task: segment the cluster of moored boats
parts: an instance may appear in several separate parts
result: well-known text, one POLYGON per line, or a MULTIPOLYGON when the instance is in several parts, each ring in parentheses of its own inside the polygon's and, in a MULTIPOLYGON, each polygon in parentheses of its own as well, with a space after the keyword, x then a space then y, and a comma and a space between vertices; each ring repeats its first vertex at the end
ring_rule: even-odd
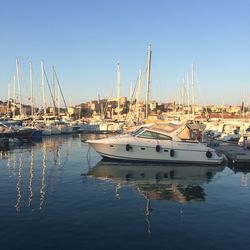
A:
POLYGON ((52 122, 48 123, 40 122, 32 123, 28 125, 21 121, 9 120, 7 121, 1 121, 0 124, 0 131, 1 137, 5 137, 7 138, 11 137, 27 139, 28 138, 44 136, 63 134, 72 133, 77 130, 77 126, 71 126, 63 122, 52 122))
POLYGON ((244 142, 244 138, 246 139, 245 143, 248 148, 250 145, 250 122, 248 121, 234 120, 226 120, 224 121, 219 121, 209 122, 205 123, 206 127, 205 132, 205 134, 216 140, 226 142, 235 141, 233 142, 238 142, 239 145, 242 146, 244 142))
MULTIPOLYGON (((241 144, 250 144, 250 127, 248 123, 244 122, 221 122, 197 123, 191 122, 183 124, 179 123, 156 123, 149 125, 143 125, 131 132, 125 132, 113 135, 103 139, 93 140, 86 141, 90 145, 104 158, 119 160, 158 162, 198 163, 213 164, 219 164, 223 161, 224 157, 216 152, 214 148, 210 147, 211 140, 224 141, 237 141, 241 144)), ((12 120, 2 120, 0 123, 0 148, 5 147, 10 142, 14 142, 17 140, 21 140, 53 135, 78 133, 76 132, 88 133, 121 132, 123 128, 123 123, 93 123, 85 124, 77 122, 69 122, 57 120, 49 121, 35 121, 37 123, 25 124, 25 122, 12 120)))
POLYGON ((66 121, 58 120, 47 120, 49 121, 40 120, 29 122, 20 120, 4 119, 0 119, 0 148, 3 148, 10 143, 17 143, 21 141, 47 136, 64 134, 83 133, 101 133, 118 132, 121 130, 121 126, 119 124, 105 123, 93 123, 87 124, 79 122, 66 121))

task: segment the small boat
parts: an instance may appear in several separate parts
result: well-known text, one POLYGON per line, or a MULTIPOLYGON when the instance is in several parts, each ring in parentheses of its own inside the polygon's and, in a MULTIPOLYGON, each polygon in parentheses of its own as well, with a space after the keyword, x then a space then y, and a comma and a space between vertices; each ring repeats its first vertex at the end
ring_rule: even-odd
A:
POLYGON ((32 137, 32 133, 36 130, 35 129, 26 127, 19 126, 17 125, 8 127, 5 125, 1 123, 0 124, 0 133, 2 137, 6 137, 8 138, 12 137, 24 139, 28 139, 32 137))
POLYGON ((29 139, 31 138, 33 133, 35 130, 36 129, 26 127, 16 126, 14 127, 12 127, 12 132, 11 136, 17 138, 25 139, 29 139))
POLYGON ((8 118, 0 118, 0 122, 5 125, 9 127, 10 126, 22 126, 22 120, 15 120, 8 118))
POLYGON ((131 133, 127 134, 111 136, 103 139, 91 140, 85 141, 90 145, 104 158, 120 160, 156 162, 192 163, 217 164, 222 163, 223 157, 218 155, 215 150, 202 143, 195 139, 196 135, 195 133, 188 124, 184 125, 170 124, 155 124, 150 127, 141 127, 131 133))

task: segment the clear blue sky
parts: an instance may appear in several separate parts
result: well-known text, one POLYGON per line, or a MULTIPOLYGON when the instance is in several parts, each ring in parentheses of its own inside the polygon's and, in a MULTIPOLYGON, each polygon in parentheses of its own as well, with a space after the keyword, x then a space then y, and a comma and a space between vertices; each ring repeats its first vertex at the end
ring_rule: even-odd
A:
POLYGON ((147 48, 148 44, 152 44, 152 68, 151 91, 152 98, 164 102, 171 101, 187 71, 191 71, 191 64, 195 61, 197 78, 197 102, 204 104, 240 103, 243 88, 249 97, 250 89, 250 0, 115 0, 46 0, 40 1, 28 0, 2 0, 0 8, 0 82, 1 90, 0 99, 6 99, 8 85, 15 71, 15 59, 19 57, 23 100, 27 103, 29 87, 29 61, 33 61, 35 86, 35 96, 37 103, 41 98, 41 85, 40 60, 44 61, 46 72, 51 78, 51 66, 55 65, 66 99, 72 104, 83 102, 97 97, 98 93, 104 98, 116 94, 115 86, 116 82, 116 63, 120 61, 121 73, 121 95, 129 96, 130 81, 135 82, 139 68, 145 66, 147 48))

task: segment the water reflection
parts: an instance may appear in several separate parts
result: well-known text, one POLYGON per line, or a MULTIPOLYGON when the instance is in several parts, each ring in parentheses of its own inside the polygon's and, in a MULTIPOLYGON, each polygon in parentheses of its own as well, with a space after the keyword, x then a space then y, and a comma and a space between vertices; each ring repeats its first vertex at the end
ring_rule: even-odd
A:
POLYGON ((34 175, 34 149, 32 146, 31 151, 30 166, 29 177, 30 181, 29 179, 29 194, 28 207, 30 207, 32 201, 33 195, 33 191, 32 186, 34 175))
MULTIPOLYGON (((119 192, 123 185, 132 185, 146 201, 145 206, 145 212, 146 230, 149 235, 151 232, 151 218, 153 209, 151 202, 155 200, 163 200, 174 201, 183 204, 192 201, 205 201, 205 197, 206 195, 203 187, 204 183, 210 182, 218 172, 222 171, 225 168, 221 166, 211 166, 205 165, 201 166, 179 165, 167 165, 134 163, 110 162, 101 160, 88 172, 88 176, 90 176, 104 180, 113 180, 115 184, 116 197, 120 199, 121 198, 119 192)), ((180 211, 180 216, 182 216, 183 212, 181 206, 180 211)))
POLYGON ((43 151, 42 168, 42 178, 41 182, 40 195, 41 195, 40 198, 40 203, 39 207, 40 211, 42 209, 45 197, 45 182, 46 166, 46 145, 44 142, 43 147, 43 151))
POLYGON ((233 171, 235 174, 239 174, 241 175, 240 180, 240 182, 241 186, 246 187, 248 186, 248 179, 250 175, 250 167, 248 163, 232 163, 230 166, 230 167, 233 171))
POLYGON ((0 151, 1 166, 5 166, 9 173, 9 177, 15 186, 15 196, 14 207, 18 215, 24 207, 29 207, 33 212, 37 209, 42 210, 46 203, 46 196, 49 195, 56 190, 56 186, 59 178, 62 178, 64 167, 72 153, 72 138, 60 136, 61 137, 43 138, 43 140, 38 143, 24 144, 19 147, 5 151, 0 151))
POLYGON ((20 156, 19 161, 18 176, 16 190, 17 188, 17 200, 15 206, 17 214, 20 212, 21 206, 21 197, 22 199, 21 184, 22 171, 23 165, 23 155, 21 152, 20 156))
POLYGON ((184 203, 191 201, 204 201, 206 195, 202 186, 203 184, 211 181, 216 173, 222 171, 224 167, 220 166, 212 166, 206 165, 200 166, 166 165, 162 165, 134 163, 108 162, 102 160, 94 167, 89 171, 88 175, 103 179, 113 179, 116 183, 116 190, 120 189, 122 184, 125 184, 129 183, 135 185, 144 196, 151 200, 169 200, 184 203))

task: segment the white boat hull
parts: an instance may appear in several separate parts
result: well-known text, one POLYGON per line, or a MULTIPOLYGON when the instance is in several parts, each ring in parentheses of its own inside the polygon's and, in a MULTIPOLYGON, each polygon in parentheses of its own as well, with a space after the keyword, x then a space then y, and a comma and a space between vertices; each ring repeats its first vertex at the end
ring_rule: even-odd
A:
POLYGON ((217 155, 214 149, 209 148, 202 144, 198 143, 188 143, 168 141, 160 142, 156 141, 152 144, 152 139, 150 142, 144 139, 143 144, 141 140, 140 141, 136 140, 123 143, 125 140, 104 139, 100 140, 91 140, 87 141, 102 157, 106 158, 122 160, 138 161, 157 162, 164 162, 187 163, 195 163, 216 164, 220 164, 224 158, 217 155), (207 151, 211 152, 209 158, 207 155, 207 151))

